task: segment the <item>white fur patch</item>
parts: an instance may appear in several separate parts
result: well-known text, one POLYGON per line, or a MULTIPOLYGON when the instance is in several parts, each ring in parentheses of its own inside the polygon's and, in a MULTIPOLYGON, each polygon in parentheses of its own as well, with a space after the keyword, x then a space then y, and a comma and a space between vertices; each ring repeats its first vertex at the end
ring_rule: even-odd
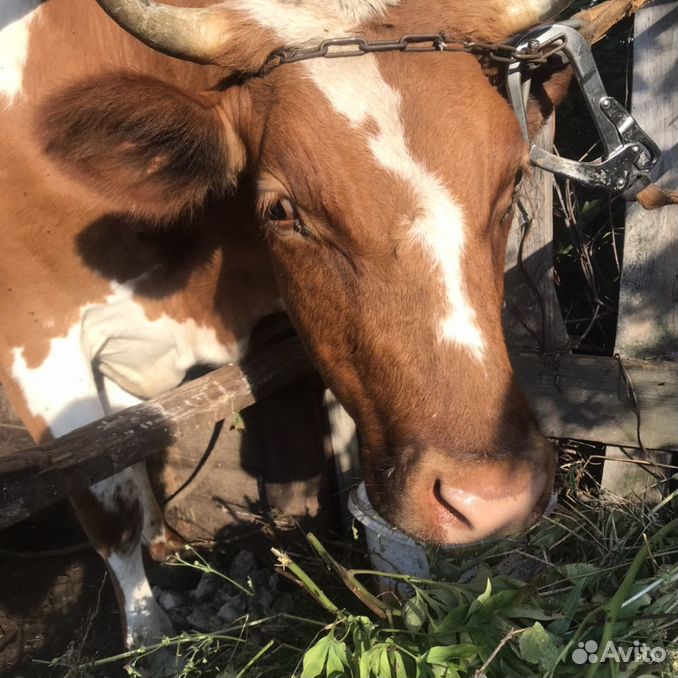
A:
POLYGON ((141 304, 134 300, 132 287, 113 283, 111 293, 105 303, 88 305, 81 309, 81 320, 70 328, 66 336, 52 339, 48 356, 38 367, 28 367, 21 348, 13 348, 12 376, 22 389, 31 414, 44 418, 55 436, 59 436, 102 417, 105 413, 95 382, 92 365, 95 361, 99 371, 122 388, 114 391, 117 402, 109 403, 111 411, 117 411, 125 401, 129 406, 139 398, 151 398, 178 385, 183 379, 187 370, 195 364, 221 365, 239 358, 245 347, 245 342, 228 348, 220 343, 213 328, 198 326, 192 318, 182 323, 163 315, 155 320, 148 320, 141 304))
POLYGON ((200 327, 192 318, 181 323, 165 315, 153 320, 148 319, 142 305, 133 298, 133 286, 112 283, 112 292, 106 303, 88 308, 84 311, 82 320, 83 334, 91 360, 96 362, 100 372, 131 394, 140 398, 151 398, 176 386, 182 381, 188 369, 197 364, 221 365, 239 359, 244 351, 246 342, 227 347, 220 343, 213 327, 200 327))
POLYGON ((38 13, 37 9, 42 0, 0 0, 0 92, 10 103, 22 92, 23 84, 23 74, 28 55, 29 48, 30 26, 35 19, 38 13))
POLYGON ((125 641, 129 649, 158 641, 165 635, 173 635, 170 622, 153 597, 144 569, 139 543, 131 552, 126 554, 112 553, 107 562, 112 574, 116 579, 124 601, 124 611, 127 630, 125 641))
POLYGON ((90 364, 84 358, 79 325, 74 325, 65 336, 52 339, 48 356, 39 367, 32 368, 27 365, 22 348, 13 348, 12 377, 22 390, 29 409, 33 415, 41 417, 47 422, 53 435, 57 437, 104 416, 104 412, 98 397, 96 385, 90 364))
POLYGON ((89 488, 92 493, 106 511, 113 513, 117 513, 119 508, 118 501, 126 505, 132 505, 136 500, 136 485, 134 477, 133 467, 129 467, 103 480, 96 483, 89 488))
POLYGON ((401 98, 400 93, 388 85, 381 76, 376 59, 369 55, 353 60, 339 60, 332 62, 317 60, 307 62, 305 66, 316 85, 326 96, 335 110, 346 117, 355 128, 361 127, 367 120, 375 121, 378 131, 369 137, 369 145, 373 155, 380 165, 410 185, 419 203, 419 214, 410 228, 412 240, 424 249, 440 276, 447 303, 447 309, 440 325, 440 338, 466 348, 478 360, 482 360, 485 344, 472 307, 466 293, 462 268, 465 228, 463 212, 439 179, 413 158, 407 146, 406 133, 400 114, 401 98))
POLYGON ((552 17, 570 4, 571 0, 513 0, 513 2, 506 2, 502 7, 502 11, 506 17, 506 28, 509 33, 525 30, 540 23, 552 17))
MULTIPOLYGON (((382 14, 390 7, 396 6, 400 4, 401 0, 302 0, 303 4, 310 7, 315 6, 326 12, 338 17, 351 24, 357 26, 382 14)), ((298 0, 283 0, 287 6, 293 7, 298 5, 298 0)))
POLYGON ((343 37, 365 22, 383 13, 388 7, 400 4, 400 0, 230 0, 229 4, 236 10, 245 12, 261 25, 268 28, 280 36, 286 46, 300 46, 334 37, 343 37))

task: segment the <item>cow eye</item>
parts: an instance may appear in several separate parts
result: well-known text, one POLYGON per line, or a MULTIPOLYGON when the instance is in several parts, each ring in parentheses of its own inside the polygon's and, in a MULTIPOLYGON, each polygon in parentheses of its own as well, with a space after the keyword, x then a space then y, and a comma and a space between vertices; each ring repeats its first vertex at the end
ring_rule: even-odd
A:
POLYGON ((290 200, 283 198, 278 200, 270 206, 266 215, 269 221, 278 222, 282 222, 294 220, 296 217, 296 211, 290 200))
POLYGON ((266 213, 267 220, 274 226, 279 229, 286 231, 291 230, 304 236, 308 236, 309 232, 300 217, 296 209, 290 200, 286 198, 281 198, 271 205, 266 213))

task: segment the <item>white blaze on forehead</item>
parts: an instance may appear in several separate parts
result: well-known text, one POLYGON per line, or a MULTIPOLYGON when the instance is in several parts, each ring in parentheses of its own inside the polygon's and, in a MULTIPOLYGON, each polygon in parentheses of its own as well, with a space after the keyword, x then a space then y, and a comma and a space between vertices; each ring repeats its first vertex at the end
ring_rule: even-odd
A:
POLYGON ((439 178, 413 157, 408 148, 404 126, 400 115, 401 99, 400 93, 387 84, 381 76, 376 59, 369 55, 353 60, 339 60, 331 62, 320 60, 309 61, 305 65, 314 82, 326 96, 335 110, 345 116, 353 126, 359 127, 369 120, 376 123, 377 130, 369 135, 369 145, 373 155, 380 165, 410 185, 418 201, 418 215, 410 228, 412 240, 420 245, 431 259, 434 269, 439 273, 447 302, 445 313, 440 326, 441 339, 463 346, 478 360, 483 359, 484 341, 465 289, 462 267, 464 248, 464 215, 439 178))
MULTIPOLYGON (((411 185, 419 202, 420 214, 411 227, 412 239, 426 251, 440 275, 448 308, 440 325, 440 338, 464 347, 478 360, 482 359, 485 345, 475 314, 466 294, 461 265, 464 248, 464 217, 461 209, 454 201, 441 181, 413 158, 408 148, 404 126, 400 115, 401 95, 386 83, 380 74, 375 56, 368 55, 357 58, 326 61, 321 59, 305 61, 304 67, 336 111, 345 116, 353 126, 359 127, 369 119, 376 123, 377 131, 370 136, 370 148, 375 158, 383 167, 411 185)), ((350 34, 354 27, 398 4, 399 0, 246 0, 237 2, 237 8, 248 13, 255 21, 276 33, 285 45, 300 45, 314 40, 350 34)))
POLYGON ((0 0, 0 95, 7 99, 10 103, 22 92, 23 84, 23 74, 29 51, 30 25, 35 20, 41 0, 0 0))

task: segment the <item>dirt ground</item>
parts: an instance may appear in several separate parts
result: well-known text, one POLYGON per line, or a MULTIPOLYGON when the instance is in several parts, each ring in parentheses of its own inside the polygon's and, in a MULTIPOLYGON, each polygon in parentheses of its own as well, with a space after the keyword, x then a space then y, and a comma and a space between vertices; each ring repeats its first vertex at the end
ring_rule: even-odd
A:
MULTIPOLYGON (((247 546, 265 559, 276 539, 297 533, 297 525, 318 531, 334 522, 332 468, 323 440, 320 391, 312 379, 304 383, 284 390, 243 414, 245 430, 230 430, 224 425, 216 436, 214 422, 204 422, 189 441, 149 464, 159 497, 166 499, 191 478, 188 490, 181 489, 181 500, 168 512, 171 523, 188 541, 215 540, 227 544, 229 554, 247 546), (278 535, 279 523, 262 521, 259 515, 273 515, 277 512, 296 518, 278 535)), ((0 678, 63 678, 66 670, 34 663, 34 659, 51 660, 70 652, 72 659, 109 656, 122 651, 121 625, 114 593, 101 559, 89 546, 66 501, 0 532, 0 678)), ((0 454, 32 445, 0 393, 0 454)), ((148 570, 150 584, 181 590, 191 589, 195 582, 177 581, 176 568, 152 566, 148 570)), ((125 674, 108 665, 101 678, 125 674)))
MULTIPOLYGON (((85 674, 71 673, 62 665, 51 667, 35 660, 50 661, 61 657, 71 667, 99 658, 108 657, 123 651, 120 618, 113 589, 101 559, 87 544, 68 504, 62 503, 0 533, 0 678, 74 678, 80 675, 105 678, 123 674, 123 661, 93 670, 88 667, 85 674)), ((171 591, 174 598, 184 598, 185 604, 168 613, 177 630, 211 630, 200 621, 222 623, 215 614, 224 601, 215 596, 213 609, 206 610, 207 603, 196 594, 204 584, 198 571, 147 562, 147 574, 154 591, 171 591)), ((220 541, 214 557, 224 559, 217 569, 231 574, 227 568, 237 561, 236 554, 249 555, 264 568, 257 575, 268 580, 273 572, 270 550, 272 545, 284 549, 301 537, 297 529, 279 531, 251 526, 247 531, 220 541)), ((266 605, 275 610, 290 595, 279 591, 269 583, 265 595, 270 597, 266 605)))
POLYGON ((113 591, 102 562, 96 553, 86 545, 78 547, 85 539, 71 515, 68 505, 62 504, 0 533, 0 677, 5 678, 45 678, 65 675, 65 670, 34 663, 33 659, 51 660, 68 652, 77 653, 81 649, 86 654, 104 656, 119 651, 121 646, 120 622, 113 591), (53 550, 59 555, 38 554, 53 550), (73 552, 64 552, 75 546, 73 552))

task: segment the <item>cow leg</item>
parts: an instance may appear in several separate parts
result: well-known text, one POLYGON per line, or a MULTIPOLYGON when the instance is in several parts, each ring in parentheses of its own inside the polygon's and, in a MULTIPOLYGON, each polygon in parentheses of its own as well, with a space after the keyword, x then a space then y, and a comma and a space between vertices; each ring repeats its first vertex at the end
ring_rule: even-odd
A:
MULTIPOLYGON (((154 600, 145 575, 141 554, 141 539, 144 528, 142 495, 148 481, 137 483, 135 469, 127 469, 72 497, 77 516, 93 544, 105 561, 110 572, 120 603, 127 646, 139 643, 147 644, 171 631, 169 620, 154 600)), ((27 363, 21 350, 15 350, 10 373, 27 410, 35 419, 27 418, 33 436, 38 440, 44 435, 40 422, 46 423, 52 436, 58 437, 98 419, 115 408, 119 409, 127 404, 115 403, 115 395, 109 403, 105 393, 99 392, 89 358, 83 352, 82 337, 79 326, 74 326, 66 337, 53 340, 51 353, 39 366, 34 367, 27 363)), ((151 534, 154 521, 150 519, 148 529, 151 534)))
POLYGON ((122 615, 123 631, 126 647, 131 648, 161 640, 164 635, 173 635, 172 624, 154 599, 145 572, 141 553, 143 524, 142 516, 143 505, 139 495, 134 468, 128 468, 71 497, 76 513, 91 542, 104 560, 110 573, 122 615))
MULTIPOLYGON (((150 482, 145 461, 137 463, 130 467, 136 486, 140 504, 143 527, 141 536, 143 544, 147 546, 150 556, 157 561, 163 561, 171 554, 181 549, 184 545, 184 541, 172 530, 165 523, 162 511, 155 497, 150 482)), ((105 411, 109 414, 139 404, 142 400, 128 393, 107 377, 103 377, 103 387, 102 401, 105 411)))
POLYGON ((172 554, 184 548, 185 544, 184 540, 166 524, 163 514, 151 486, 145 462, 140 462, 132 467, 138 491, 142 506, 143 516, 142 542, 148 549, 149 554, 153 560, 160 562, 164 561, 172 554))

